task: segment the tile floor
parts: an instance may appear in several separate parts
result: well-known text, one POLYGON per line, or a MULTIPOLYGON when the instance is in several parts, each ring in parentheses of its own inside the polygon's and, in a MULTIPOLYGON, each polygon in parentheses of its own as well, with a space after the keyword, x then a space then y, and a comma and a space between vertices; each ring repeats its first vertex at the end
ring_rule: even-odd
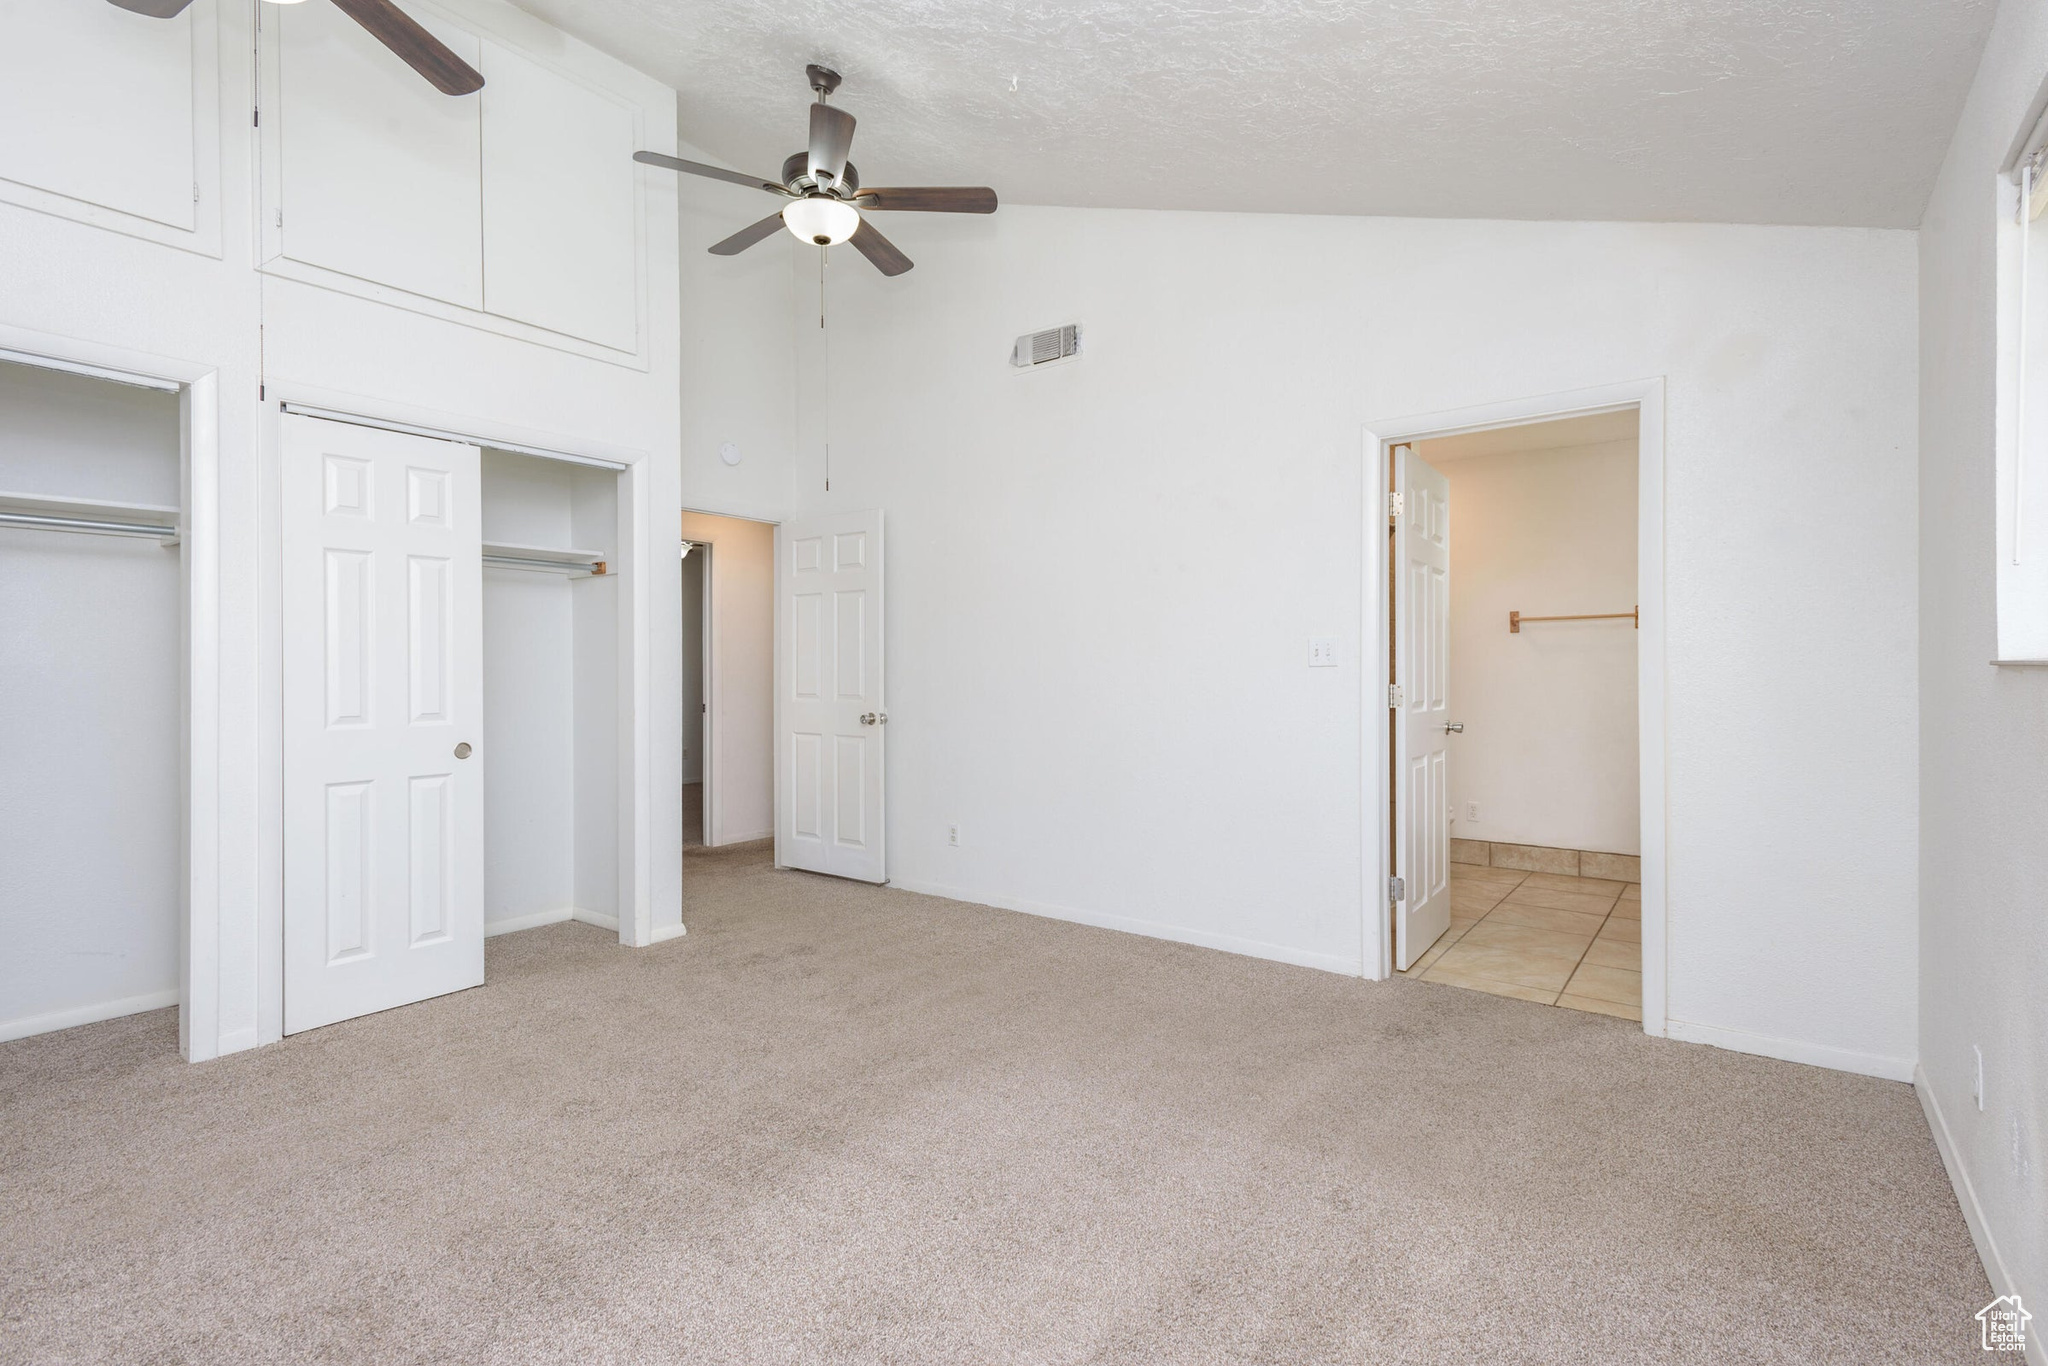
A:
POLYGON ((1558 1006, 1641 1020, 1640 927, 1640 884, 1454 863, 1450 929, 1403 975, 1558 1006))

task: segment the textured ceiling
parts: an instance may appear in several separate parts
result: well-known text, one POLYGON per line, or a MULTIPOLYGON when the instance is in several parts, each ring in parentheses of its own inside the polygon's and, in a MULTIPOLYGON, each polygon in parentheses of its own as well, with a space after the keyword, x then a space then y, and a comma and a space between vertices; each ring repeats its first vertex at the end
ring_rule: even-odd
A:
POLYGON ((1995 0, 775 0, 520 0, 527 9, 678 88, 686 140, 750 172, 771 174, 802 139, 806 61, 834 65, 847 79, 838 101, 861 119, 854 158, 868 184, 989 183, 1015 203, 1324 213, 1916 226, 1992 18, 1995 0))

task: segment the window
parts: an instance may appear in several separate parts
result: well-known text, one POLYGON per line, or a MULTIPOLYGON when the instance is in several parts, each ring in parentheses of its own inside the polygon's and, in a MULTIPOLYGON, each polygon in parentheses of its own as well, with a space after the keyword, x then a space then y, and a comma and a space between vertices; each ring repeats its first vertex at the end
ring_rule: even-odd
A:
POLYGON ((2017 662, 2048 661, 2048 211, 2048 116, 2042 116, 2024 137, 1998 183, 1998 346, 1996 496, 1997 617, 1998 659, 2017 662))

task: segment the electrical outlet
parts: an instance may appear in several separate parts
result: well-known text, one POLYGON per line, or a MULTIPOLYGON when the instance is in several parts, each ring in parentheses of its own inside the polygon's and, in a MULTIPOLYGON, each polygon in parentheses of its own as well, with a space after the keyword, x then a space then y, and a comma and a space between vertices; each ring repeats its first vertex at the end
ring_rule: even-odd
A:
POLYGON ((1480 804, 1475 800, 1468 800, 1465 805, 1465 819, 1469 822, 1475 824, 1480 823, 1480 804))
POLYGON ((947 827, 948 835, 948 844, 952 847, 959 847, 960 841, 959 828, 957 824, 951 824, 947 827))
POLYGON ((1985 1078, 1983 1057, 1980 1045, 1972 1045, 1973 1065, 1972 1096, 1977 1109, 1981 1112, 1985 1109, 1985 1078))

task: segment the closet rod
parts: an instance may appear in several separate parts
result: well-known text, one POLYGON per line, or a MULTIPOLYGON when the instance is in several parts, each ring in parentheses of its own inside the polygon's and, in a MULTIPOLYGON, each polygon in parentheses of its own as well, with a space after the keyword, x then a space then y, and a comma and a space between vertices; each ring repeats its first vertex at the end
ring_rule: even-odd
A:
POLYGON ((1534 622, 1575 621, 1588 620, 1629 619, 1639 628, 1639 608, 1623 613, 1580 614, 1541 616, 1526 616, 1519 611, 1511 611, 1509 629, 1511 633, 1519 633, 1523 624, 1534 622))
POLYGON ((534 558, 497 555, 485 555, 481 557, 483 564, 526 569, 554 571, 572 575, 604 576, 608 574, 608 563, 601 560, 588 563, 580 563, 534 558))
POLYGON ((98 521, 18 512, 0 512, 0 525, 78 532, 93 534, 158 539, 168 544, 176 541, 180 535, 177 527, 154 524, 98 521))

